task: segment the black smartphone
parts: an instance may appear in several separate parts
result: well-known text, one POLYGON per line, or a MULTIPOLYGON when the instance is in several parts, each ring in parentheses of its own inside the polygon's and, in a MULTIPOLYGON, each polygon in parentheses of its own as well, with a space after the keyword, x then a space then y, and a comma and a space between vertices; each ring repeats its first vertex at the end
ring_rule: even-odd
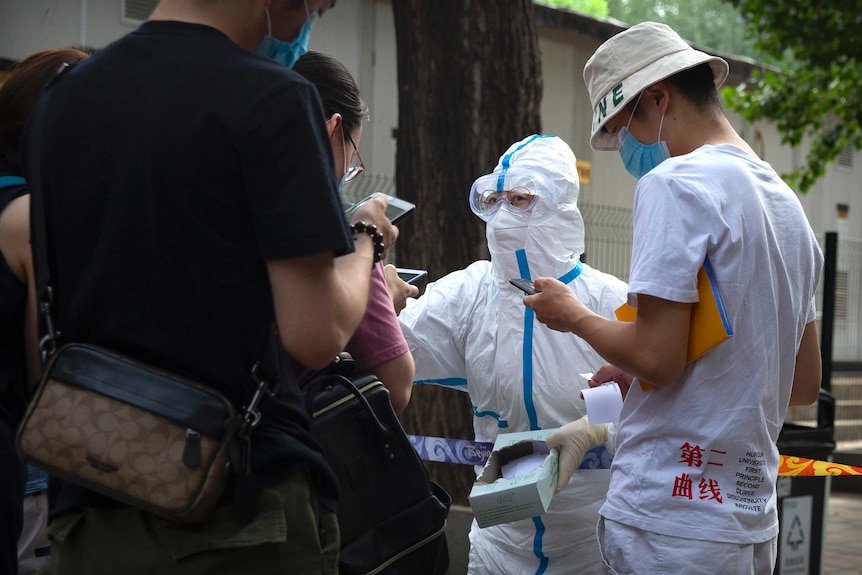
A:
POLYGON ((388 197, 388 206, 385 213, 387 217, 393 224, 397 224, 401 220, 408 215, 415 209, 415 205, 402 199, 380 192, 375 192, 352 205, 346 209, 346 214, 349 219, 360 205, 374 197, 382 195, 388 197))
POLYGON ((415 285, 427 279, 428 273, 426 270, 413 269, 407 268, 396 268, 399 277, 408 284, 415 285))
POLYGON ((534 295, 541 292, 535 289, 532 281, 527 279, 521 278, 513 278, 509 280, 511 284, 520 289, 527 295, 534 295))

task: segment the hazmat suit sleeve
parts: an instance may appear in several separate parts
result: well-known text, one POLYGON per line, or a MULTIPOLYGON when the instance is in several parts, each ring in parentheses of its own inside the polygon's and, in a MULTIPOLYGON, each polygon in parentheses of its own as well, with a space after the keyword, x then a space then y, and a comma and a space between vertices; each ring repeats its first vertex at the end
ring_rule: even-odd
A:
POLYGON ((477 261, 464 270, 455 271, 428 285, 423 295, 417 299, 408 301, 407 307, 398 315, 401 326, 416 365, 415 383, 438 385, 467 392, 467 372, 465 358, 466 354, 467 336, 476 319, 474 309, 489 298, 485 292, 495 288, 487 279, 491 273, 491 264, 487 261, 477 261))

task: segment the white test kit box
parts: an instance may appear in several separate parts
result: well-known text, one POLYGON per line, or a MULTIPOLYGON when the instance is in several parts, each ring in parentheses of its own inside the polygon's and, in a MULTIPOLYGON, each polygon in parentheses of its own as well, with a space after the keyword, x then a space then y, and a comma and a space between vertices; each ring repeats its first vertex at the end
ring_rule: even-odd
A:
POLYGON ((558 449, 549 449, 544 440, 554 429, 541 430, 497 435, 492 453, 482 472, 476 480, 468 498, 479 527, 486 527, 541 515, 547 510, 555 490, 558 474, 558 449))

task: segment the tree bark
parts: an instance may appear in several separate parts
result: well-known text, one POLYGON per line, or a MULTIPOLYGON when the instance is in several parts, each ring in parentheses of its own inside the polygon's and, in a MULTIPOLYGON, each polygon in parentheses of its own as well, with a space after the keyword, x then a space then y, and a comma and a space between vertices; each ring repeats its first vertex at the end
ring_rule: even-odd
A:
MULTIPOLYGON (((541 66, 532 0, 462 0, 458 1, 392 0, 397 44, 399 99, 396 164, 397 195, 418 205, 415 214, 399 226, 401 233, 397 246, 397 259, 401 266, 428 269, 430 281, 488 256, 483 222, 471 212, 467 199, 474 179, 490 172, 509 145, 541 129, 540 110, 542 91, 541 66)), ((410 434, 472 439, 472 412, 467 394, 435 387, 417 386, 401 421, 410 434)), ((456 504, 465 504, 474 476, 472 467, 449 464, 427 464, 433 478, 451 493, 456 504)))

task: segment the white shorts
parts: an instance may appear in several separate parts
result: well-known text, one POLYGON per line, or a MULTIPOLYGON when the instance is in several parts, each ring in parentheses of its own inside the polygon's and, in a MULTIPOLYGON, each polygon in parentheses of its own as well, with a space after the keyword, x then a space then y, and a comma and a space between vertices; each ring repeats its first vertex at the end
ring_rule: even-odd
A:
POLYGON ((600 516, 597 528, 597 536, 606 574, 611 575, 632 575, 648 573, 652 575, 714 575, 719 572, 725 575, 772 575, 777 555, 777 538, 758 544, 742 544, 724 543, 670 536, 642 530, 600 516))

